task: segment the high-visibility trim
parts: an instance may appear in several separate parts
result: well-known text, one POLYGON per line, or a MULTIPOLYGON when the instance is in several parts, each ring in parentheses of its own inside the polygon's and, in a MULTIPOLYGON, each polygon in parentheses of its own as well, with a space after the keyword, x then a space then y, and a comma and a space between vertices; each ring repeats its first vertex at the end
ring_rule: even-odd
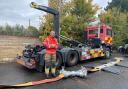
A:
POLYGON ((95 58, 99 56, 98 55, 97 53, 95 54, 94 55, 95 58))
POLYGON ((105 37, 105 41, 109 40, 108 39, 108 37, 105 37))
POLYGON ((50 69, 50 68, 45 67, 45 74, 49 75, 50 69))
POLYGON ((54 74, 56 73, 56 68, 51 68, 51 73, 54 74))
POLYGON ((86 59, 86 56, 82 56, 83 59, 86 59))
POLYGON ((101 53, 101 56, 105 56, 105 54, 101 53))
POLYGON ((94 53, 98 53, 98 50, 95 50, 94 53))
POLYGON ((109 40, 112 40, 112 37, 110 37, 109 40))
POLYGON ((111 42, 109 39, 108 41, 109 45, 111 42))
POLYGON ((105 43, 112 44, 112 39, 113 41, 112 37, 105 37, 105 43))
POLYGON ((87 51, 87 54, 90 54, 90 51, 87 51))
POLYGON ((95 53, 94 50, 90 50, 90 54, 94 54, 95 53))
POLYGON ((97 49, 92 49, 89 51, 83 51, 82 54, 82 58, 81 56, 82 60, 83 60, 95 58, 99 57, 103 56, 101 57, 105 56, 103 52, 106 51, 100 48, 97 49))
POLYGON ((98 49, 98 53, 101 53, 103 51, 99 50, 98 49))
POLYGON ((94 56, 91 56, 90 59, 94 58, 94 56))

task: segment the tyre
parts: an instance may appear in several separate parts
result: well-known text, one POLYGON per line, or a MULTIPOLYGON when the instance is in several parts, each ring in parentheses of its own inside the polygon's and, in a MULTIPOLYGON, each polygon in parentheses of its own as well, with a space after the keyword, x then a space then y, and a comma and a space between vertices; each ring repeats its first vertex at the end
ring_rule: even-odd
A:
POLYGON ((78 60, 78 53, 75 51, 69 51, 66 58, 66 63, 68 66, 72 66, 77 64, 78 60))
POLYGON ((107 48, 105 52, 105 56, 104 57, 105 59, 109 59, 111 56, 111 52, 109 48, 107 48))
POLYGON ((57 52, 56 57, 56 65, 58 69, 62 64, 62 58, 61 54, 57 52))

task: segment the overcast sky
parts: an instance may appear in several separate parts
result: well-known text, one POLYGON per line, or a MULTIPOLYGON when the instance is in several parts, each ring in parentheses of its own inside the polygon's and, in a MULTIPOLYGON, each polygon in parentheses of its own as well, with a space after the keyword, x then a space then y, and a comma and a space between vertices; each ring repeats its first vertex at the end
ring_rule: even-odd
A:
MULTIPOLYGON (((39 16, 40 16, 44 13, 37 10, 33 10, 35 9, 30 8, 29 3, 33 1, 47 6, 48 0, 0 0, 0 25, 5 25, 3 24, 7 23, 11 25, 20 24, 27 26, 28 26, 28 22, 30 18, 31 22, 31 25, 38 27, 39 27, 39 21, 40 23, 39 16)), ((100 6, 104 8, 107 4, 108 1, 111 1, 109 0, 94 0, 94 3, 96 3, 100 5, 100 6)))

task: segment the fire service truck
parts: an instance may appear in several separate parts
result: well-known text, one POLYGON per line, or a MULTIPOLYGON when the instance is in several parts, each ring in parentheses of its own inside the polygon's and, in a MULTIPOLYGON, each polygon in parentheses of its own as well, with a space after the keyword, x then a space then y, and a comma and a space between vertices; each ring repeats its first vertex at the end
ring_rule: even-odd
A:
MULTIPOLYGON (((36 4, 37 3, 32 2, 31 5, 31 7, 39 10, 47 12, 53 15, 54 17, 54 29, 56 36, 58 40, 63 39, 69 40, 69 42, 71 42, 72 46, 66 47, 59 47, 57 51, 57 57, 56 61, 57 67, 64 66, 71 66, 75 65, 80 61, 89 60, 95 58, 101 57, 106 58, 110 58, 111 54, 112 40, 112 28, 109 26, 105 24, 92 25, 88 26, 84 29, 84 38, 85 42, 84 44, 70 39, 63 36, 59 34, 60 32, 59 14, 59 12, 58 11, 53 9, 49 7, 44 6, 36 4), (78 43, 77 44, 77 45, 72 44, 74 42, 78 43)), ((27 45, 23 51, 23 53, 21 56, 17 56, 17 63, 18 63, 30 69, 35 69, 38 71, 42 72, 43 69, 45 64, 44 56, 45 54, 45 47, 41 45, 37 45, 33 46, 31 45, 27 45)))

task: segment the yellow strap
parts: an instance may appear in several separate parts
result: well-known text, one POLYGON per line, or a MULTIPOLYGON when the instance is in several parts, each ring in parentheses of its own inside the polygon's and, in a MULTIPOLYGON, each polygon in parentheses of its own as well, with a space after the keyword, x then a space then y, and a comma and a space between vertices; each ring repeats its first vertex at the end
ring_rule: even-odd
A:
POLYGON ((52 74, 55 74, 56 70, 56 68, 52 68, 51 70, 52 74))
POLYGON ((45 68, 45 74, 47 74, 48 76, 50 69, 51 68, 45 68))

